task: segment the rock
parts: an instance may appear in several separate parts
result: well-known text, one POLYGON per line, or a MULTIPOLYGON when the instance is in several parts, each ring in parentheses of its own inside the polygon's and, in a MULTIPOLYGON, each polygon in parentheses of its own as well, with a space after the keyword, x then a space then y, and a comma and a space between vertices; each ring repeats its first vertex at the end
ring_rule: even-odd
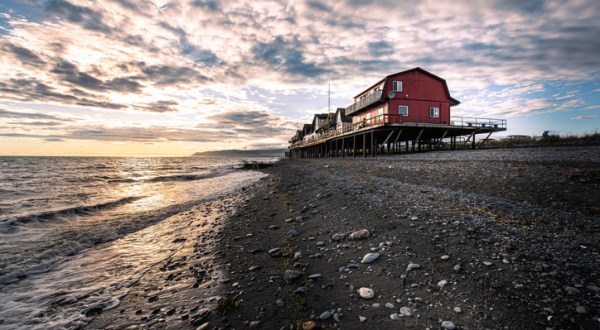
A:
POLYGON ((359 321, 362 323, 366 321, 366 317, 362 316, 359 316, 359 321))
POLYGON ((380 255, 379 253, 367 253, 363 258, 361 262, 364 263, 371 263, 378 259, 380 255))
POLYGON ((333 315, 328 311, 326 311, 322 313, 319 318, 322 320, 330 319, 329 318, 333 315))
POLYGON ((252 266, 248 268, 248 271, 253 271, 257 270, 261 268, 261 266, 254 265, 256 266, 252 266))
POLYGON ((455 324, 451 321, 443 321, 441 325, 444 329, 451 330, 457 329, 456 328, 455 324))
POLYGON ((387 308, 393 309, 395 307, 394 304, 390 303, 386 303, 384 306, 387 308))
POLYGON ((459 307, 454 307, 454 311, 457 313, 461 313, 462 311, 463 310, 459 307))
POLYGON ((308 292, 308 287, 304 286, 300 286, 302 287, 298 287, 294 292, 294 293, 299 294, 303 294, 307 292, 308 292))
POLYGON ((304 330, 312 330, 316 328, 316 323, 313 321, 305 321, 307 322, 303 322, 302 325, 301 329, 304 330))
POLYGON ((348 238, 350 240, 358 240, 365 239, 370 237, 370 232, 366 229, 362 229, 351 233, 348 238))
POLYGON ((390 315, 390 319, 396 321, 400 320, 400 318, 398 314, 396 313, 394 313, 390 315))
POLYGON ((456 264, 453 269, 455 270, 453 271, 460 272, 461 268, 461 265, 460 264, 456 264))
POLYGON ((447 285, 448 282, 445 279, 440 281, 436 284, 441 288, 442 288, 446 287, 444 286, 447 285))
POLYGON ((578 295, 580 294, 580 290, 574 287, 565 287, 565 289, 568 293, 569 294, 574 295, 578 295))
POLYGON ((288 282, 290 282, 300 277, 301 275, 301 273, 300 272, 296 270, 291 269, 286 271, 285 270, 283 278, 288 282))
POLYGON ((374 298, 375 294, 374 290, 369 288, 363 287, 362 287, 358 289, 358 293, 361 298, 366 299, 370 299, 374 298))
POLYGON ((413 312, 411 308, 405 306, 400 308, 400 314, 407 317, 412 316, 413 312))
POLYGON ((493 264, 493 263, 488 261, 484 261, 483 264, 488 267, 492 266, 493 264))
POLYGON ((307 277, 312 280, 320 279, 323 276, 320 274, 312 274, 307 277))
POLYGON ((337 233, 333 235, 331 239, 334 241, 341 241, 345 239, 345 234, 339 233, 337 233))
POLYGON ((588 285, 586 288, 589 290, 594 291, 596 293, 600 293, 600 287, 593 285, 588 285))
POLYGON ((338 313, 334 313, 336 314, 333 314, 333 317, 336 322, 340 322, 339 314, 338 313))
POLYGON ((448 255, 444 255, 439 258, 444 261, 450 259, 450 256, 448 255))
POLYGON ((409 265, 407 267, 407 271, 410 270, 418 269, 422 267, 421 266, 420 264, 413 263, 409 263, 409 265))
POLYGON ((288 231, 288 235, 291 237, 295 237, 299 235, 299 232, 293 229, 292 229, 288 231))
POLYGON ((301 252, 295 252, 294 257, 293 259, 296 260, 300 259, 302 256, 301 252))
POLYGON ((576 308, 576 312, 580 314, 587 314, 588 312, 588 308, 584 306, 577 306, 576 308))
POLYGON ((260 321, 252 321, 249 323, 249 327, 252 329, 253 329, 257 328, 260 324, 260 321))
POLYGON ((280 249, 278 246, 277 248, 273 248, 269 250, 268 249, 268 254, 273 254, 280 251, 280 249))
POLYGON ((419 218, 417 216, 413 216, 409 219, 412 221, 417 221, 419 218))

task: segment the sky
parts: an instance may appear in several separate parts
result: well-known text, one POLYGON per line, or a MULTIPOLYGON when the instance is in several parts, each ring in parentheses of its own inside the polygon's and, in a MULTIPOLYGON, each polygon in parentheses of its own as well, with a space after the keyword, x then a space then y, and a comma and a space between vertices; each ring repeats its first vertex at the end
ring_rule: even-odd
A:
POLYGON ((313 114, 327 112, 329 94, 332 110, 352 104, 353 96, 389 74, 420 67, 447 80, 452 97, 462 102, 451 110, 453 116, 507 119, 508 134, 540 135, 546 130, 562 135, 596 133, 600 125, 600 0, 474 0, 466 1, 364 0, 311 1, 127 0, 1 0, 0 9, 0 155, 181 156, 209 150, 283 148, 301 124, 311 122, 313 114))

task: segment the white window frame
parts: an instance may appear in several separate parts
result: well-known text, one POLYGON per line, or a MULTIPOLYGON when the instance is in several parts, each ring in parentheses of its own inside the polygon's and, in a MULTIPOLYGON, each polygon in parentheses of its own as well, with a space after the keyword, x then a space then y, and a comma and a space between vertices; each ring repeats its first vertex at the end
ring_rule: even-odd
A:
POLYGON ((392 91, 397 92, 402 92, 403 90, 403 82, 401 81, 393 81, 392 91))
POLYGON ((398 113, 400 116, 407 117, 409 115, 409 111, 408 106, 404 105, 398 105, 398 113), (406 110, 404 114, 401 110, 401 108, 405 108, 406 110))
POLYGON ((430 106, 429 111, 430 118, 440 118, 440 108, 438 107, 431 107, 430 106))

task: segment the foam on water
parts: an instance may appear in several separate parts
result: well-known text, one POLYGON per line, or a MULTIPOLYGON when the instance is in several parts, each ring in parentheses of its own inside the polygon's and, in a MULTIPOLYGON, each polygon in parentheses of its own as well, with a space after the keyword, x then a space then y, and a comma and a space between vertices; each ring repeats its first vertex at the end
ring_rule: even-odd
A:
MULTIPOLYGON (((180 164, 165 164, 154 164, 163 170, 150 175, 141 171, 134 175, 144 180, 115 184, 108 179, 96 185, 101 192, 91 199, 87 193, 90 188, 64 192, 48 189, 40 193, 57 196, 64 194, 71 196, 85 195, 82 201, 72 201, 76 206, 50 211, 37 207, 31 211, 20 209, 5 217, 0 226, 0 329, 23 329, 75 327, 88 323, 101 310, 116 306, 132 285, 153 265, 171 256, 181 246, 173 239, 182 235, 193 237, 202 227, 189 224, 194 220, 180 215, 202 202, 216 199, 253 182, 264 175, 256 172, 231 171, 231 166, 209 166, 191 165, 203 168, 193 170, 191 174, 172 170, 180 164), (103 201, 86 205, 86 201, 103 201)), ((110 168, 111 173, 99 173, 104 177, 114 178, 115 167, 96 162, 95 164, 79 165, 92 175, 99 176, 94 171, 110 168)), ((51 209, 61 204, 49 202, 51 209)))

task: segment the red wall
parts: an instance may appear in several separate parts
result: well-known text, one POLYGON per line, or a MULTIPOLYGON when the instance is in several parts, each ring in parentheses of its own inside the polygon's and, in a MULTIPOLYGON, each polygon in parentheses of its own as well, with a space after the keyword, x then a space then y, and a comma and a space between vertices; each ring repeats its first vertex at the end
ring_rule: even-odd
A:
MULTIPOLYGON (((398 105, 407 105, 409 108, 409 117, 401 117, 401 121, 415 121, 433 123, 446 124, 450 124, 450 102, 443 82, 419 71, 414 71, 397 75, 389 78, 385 87, 384 95, 388 96, 393 86, 392 81, 399 80, 403 82, 403 92, 395 92, 395 97, 389 101, 388 113, 392 115, 398 114, 398 105), (440 118, 429 118, 429 107, 436 106, 440 108, 440 118)), ((390 122, 395 122, 396 116, 389 116, 390 122)))

